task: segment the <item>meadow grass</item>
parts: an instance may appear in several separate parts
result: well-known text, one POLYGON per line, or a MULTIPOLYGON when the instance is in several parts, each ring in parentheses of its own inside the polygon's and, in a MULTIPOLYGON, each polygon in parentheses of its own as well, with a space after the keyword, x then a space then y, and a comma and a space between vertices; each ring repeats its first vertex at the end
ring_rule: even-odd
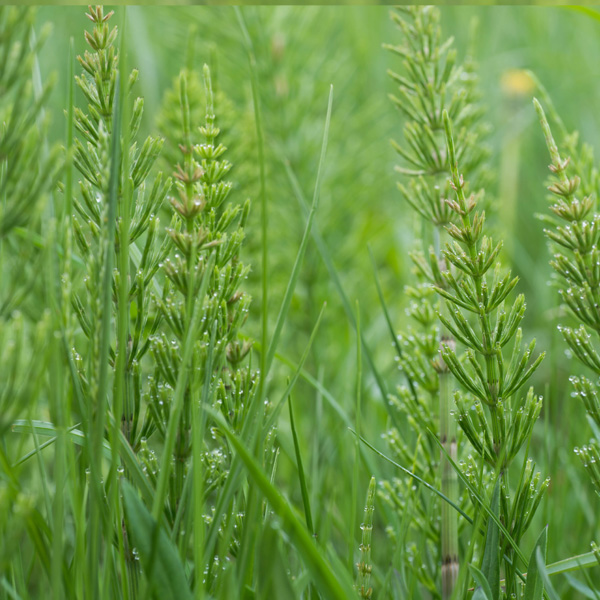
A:
MULTIPOLYGON (((598 376, 598 187, 588 106, 576 107, 557 84, 555 71, 573 66, 563 57, 549 57, 545 29, 576 32, 583 65, 600 50, 592 12, 420 7, 388 11, 375 7, 171 8, 88 8, 20 9, 0 9, 0 385, 0 598, 479 598, 599 598, 596 502, 600 483, 598 376), (542 189, 548 155, 551 159, 550 204, 542 189), (512 55, 502 35, 509 28, 520 49, 512 55), (569 130, 587 126, 583 142, 569 130)), ((573 86, 584 97, 597 84, 574 69, 573 86)))

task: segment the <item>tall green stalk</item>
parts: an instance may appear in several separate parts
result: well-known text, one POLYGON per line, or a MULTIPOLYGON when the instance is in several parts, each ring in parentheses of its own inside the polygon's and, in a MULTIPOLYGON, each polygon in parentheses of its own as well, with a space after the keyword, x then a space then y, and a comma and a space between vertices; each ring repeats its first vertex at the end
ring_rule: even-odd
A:
MULTIPOLYGON (((442 565, 441 569, 442 581, 442 598, 450 598, 457 580, 459 568, 458 541, 458 516, 450 504, 446 502, 441 502, 441 553, 442 565)), ((457 458, 457 432, 456 423, 452 413, 452 375, 448 369, 439 372, 439 389, 440 439, 448 455, 456 462, 457 458)), ((453 503, 458 504, 459 493, 457 476, 449 460, 442 458, 441 463, 441 492, 453 503)), ((451 336, 442 334, 439 341, 441 346, 455 343, 451 336)))

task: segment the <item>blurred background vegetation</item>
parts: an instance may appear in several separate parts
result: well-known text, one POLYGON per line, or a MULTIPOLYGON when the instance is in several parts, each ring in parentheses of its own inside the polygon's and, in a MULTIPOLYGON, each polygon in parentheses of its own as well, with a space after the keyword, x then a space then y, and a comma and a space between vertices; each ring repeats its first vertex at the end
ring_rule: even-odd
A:
MULTIPOLYGON (((402 118, 386 96, 393 89, 385 70, 398 67, 393 56, 382 49, 382 42, 398 43, 399 35, 388 18, 388 9, 380 6, 345 7, 247 7, 243 10, 256 55, 266 139, 270 305, 274 321, 303 231, 305 216, 298 198, 312 198, 329 87, 334 85, 334 105, 321 201, 316 222, 352 307, 359 304, 363 333, 390 392, 401 381, 377 294, 369 252, 371 248, 395 328, 402 328, 406 300, 402 288, 411 281, 409 253, 421 236, 421 224, 396 190, 395 154, 388 140, 400 137, 402 118)), ((460 56, 473 43, 490 124, 491 165, 496 171, 495 185, 488 191, 490 219, 497 237, 506 240, 503 258, 521 278, 518 290, 526 294, 528 309, 524 326, 549 355, 536 375, 535 387, 544 393, 545 404, 531 453, 543 474, 552 476, 552 485, 531 535, 551 522, 549 562, 589 550, 590 540, 599 538, 598 499, 573 450, 589 438, 583 407, 572 398, 567 374, 577 371, 556 331, 557 292, 550 284, 549 256, 541 222, 534 215, 546 212, 548 204, 544 188, 549 160, 532 103, 535 85, 526 70, 532 70, 549 92, 568 129, 578 129, 584 141, 596 145, 600 140, 600 115, 594 99, 600 96, 600 21, 592 15, 563 7, 446 7, 442 10, 443 33, 455 36, 460 56)), ((260 339, 260 217, 257 152, 247 52, 233 7, 131 7, 127 10, 130 63, 140 69, 139 95, 145 98, 143 133, 155 133, 168 125, 159 119, 166 92, 184 65, 199 71, 205 61, 213 68, 223 142, 229 147, 238 198, 253 200, 244 260, 254 268, 247 286, 254 298, 247 335, 260 339)), ((328 304, 305 370, 319 381, 349 416, 353 414, 356 354, 355 335, 336 288, 315 244, 310 244, 281 347, 282 358, 298 363, 324 302, 328 304)), ((331 531, 322 535, 340 543, 344 538, 344 518, 351 498, 343 483, 352 481, 354 439, 342 419, 306 381, 294 390, 297 422, 309 470, 314 513, 331 531)), ((84 51, 83 29, 86 24, 82 7, 41 7, 37 13, 38 26, 51 21, 54 29, 39 58, 42 77, 56 71, 59 79, 49 105, 51 143, 64 140, 68 82, 68 45, 72 36, 77 54, 84 51)), ((379 445, 387 417, 379 390, 369 370, 365 367, 363 435, 379 445)), ((277 472, 282 482, 292 478, 293 450, 286 417, 278 424, 282 455, 277 472)), ((385 564, 384 544, 376 510, 373 562, 385 564)), ((271 395, 282 391, 290 369, 280 362, 280 376, 271 381, 271 395)), ((362 465, 360 503, 371 474, 362 465)), ((285 486, 285 492, 299 502, 299 490, 285 486)))

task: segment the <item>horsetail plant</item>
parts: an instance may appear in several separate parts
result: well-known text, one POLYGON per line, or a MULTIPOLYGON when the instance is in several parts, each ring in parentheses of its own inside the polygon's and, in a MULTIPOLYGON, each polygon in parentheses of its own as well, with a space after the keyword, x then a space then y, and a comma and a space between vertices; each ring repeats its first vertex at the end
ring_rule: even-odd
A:
MULTIPOLYGON (((77 58, 84 72, 75 81, 87 101, 87 112, 76 106, 73 111, 75 128, 80 137, 74 140, 74 165, 81 174, 80 195, 72 200, 77 216, 73 216, 73 228, 76 245, 85 265, 84 291, 74 284, 72 305, 81 330, 88 341, 87 350, 74 353, 73 362, 78 372, 79 410, 85 423, 84 430, 91 444, 88 449, 91 472, 90 486, 92 543, 88 559, 93 568, 87 586, 96 586, 94 569, 98 568, 101 537, 97 529, 108 522, 117 529, 122 573, 125 563, 135 576, 135 561, 119 516, 123 509, 118 499, 116 481, 110 483, 112 498, 107 516, 103 490, 97 487, 102 480, 101 450, 107 424, 110 435, 113 465, 118 464, 120 442, 139 450, 141 441, 149 432, 147 423, 141 421, 141 362, 149 348, 149 337, 160 321, 151 314, 150 288, 164 252, 157 243, 159 221, 157 215, 170 184, 158 173, 147 192, 146 183, 162 146, 162 139, 148 137, 140 147, 135 140, 142 118, 143 100, 139 98, 130 103, 130 91, 139 76, 134 69, 127 78, 123 72, 125 54, 116 50, 117 28, 109 26, 112 12, 106 13, 99 7, 90 7, 87 17, 93 22, 93 30, 84 34, 91 51, 77 58)), ((128 579, 123 572, 123 587, 128 588, 128 579)), ((111 535, 108 528, 104 533, 107 540, 111 535)))
MULTIPOLYGON (((534 105, 540 121, 551 160, 549 168, 552 174, 548 189, 554 202, 550 207, 553 216, 544 219, 548 226, 545 230, 554 252, 551 264, 558 276, 560 297, 568 311, 578 323, 577 327, 559 325, 559 330, 570 349, 579 362, 598 376, 600 372, 600 357, 591 331, 600 335, 600 250, 598 246, 600 239, 600 215, 597 211, 598 173, 594 165, 593 152, 589 146, 579 149, 576 135, 567 136, 561 122, 566 150, 570 156, 563 158, 553 136, 543 109, 538 100, 534 98, 534 105)), ((576 395, 582 401, 595 434, 590 444, 574 449, 600 493, 600 405, 598 383, 582 375, 570 377, 576 395)))
MULTIPOLYGON (((173 391, 177 385, 178 374, 186 368, 180 352, 190 327, 192 313, 199 312, 199 322, 194 331, 193 349, 174 446, 168 449, 173 451, 174 471, 168 494, 172 522, 179 528, 180 535, 192 528, 192 524, 181 521, 178 516, 192 500, 184 498, 191 463, 193 470, 194 507, 196 512, 193 527, 196 543, 204 537, 205 522, 213 517, 202 513, 205 500, 217 494, 227 475, 231 459, 228 445, 215 426, 208 429, 209 422, 204 407, 212 407, 221 412, 235 433, 240 433, 257 388, 257 374, 244 364, 251 344, 239 340, 240 330, 247 317, 251 298, 239 288, 250 270, 239 258, 250 206, 247 200, 242 206, 228 201, 234 185, 225 178, 233 165, 223 157, 227 148, 219 142, 210 69, 204 65, 204 99, 199 96, 200 86, 188 85, 193 74, 184 70, 178 79, 178 107, 171 101, 166 105, 163 122, 175 123, 182 136, 178 143, 182 161, 175 166, 175 194, 169 198, 175 216, 169 229, 170 251, 162 266, 169 285, 159 305, 167 328, 153 339, 152 350, 156 365, 150 391, 150 412, 160 438, 166 437, 174 409, 173 391), (191 121, 190 106, 206 105, 205 124, 196 128, 191 121)), ((209 573, 204 584, 209 589, 218 584, 220 571, 227 566, 226 557, 215 555, 204 572, 203 553, 196 550, 196 571, 209 573)), ((221 525, 225 536, 234 534, 227 551, 235 554, 240 534, 241 507, 221 525)))
MULTIPOLYGON (((112 299, 116 320, 116 346, 109 349, 109 362, 114 371, 114 399, 124 404, 116 410, 125 437, 135 449, 143 435, 140 418, 141 398, 141 381, 140 362, 149 349, 149 331, 157 327, 158 321, 150 315, 150 287, 164 253, 157 243, 159 222, 157 214, 166 196, 169 184, 159 173, 147 192, 146 183, 163 143, 159 138, 148 137, 139 148, 135 138, 142 118, 143 100, 138 97, 133 103, 129 121, 124 128, 122 143, 127 145, 119 166, 121 173, 118 183, 114 238, 115 270, 111 277, 112 299)), ((74 110, 75 127, 81 138, 74 142, 74 164, 83 177, 80 183, 81 199, 75 198, 73 204, 77 213, 73 220, 75 242, 87 267, 84 281, 88 299, 86 304, 79 293, 74 294, 73 307, 82 331, 93 345, 99 343, 98 329, 104 317, 98 301, 105 276, 102 249, 106 243, 105 239, 111 163, 109 140, 115 129, 114 116, 119 69, 119 55, 114 46, 118 28, 110 28, 109 20, 113 13, 104 14, 102 7, 91 8, 88 16, 95 25, 91 33, 86 32, 86 39, 93 52, 86 51, 83 57, 77 57, 85 72, 75 80, 88 102, 87 113, 76 106, 74 110)), ((92 395, 99 369, 97 364, 86 366, 76 356, 76 364, 81 365, 81 382, 83 390, 92 395)), ((127 94, 137 79, 138 73, 133 69, 124 88, 127 94)), ((89 357, 99 360, 95 350, 89 357)), ((122 103, 127 107, 128 97, 122 103)))
MULTIPOLYGON (((399 359, 401 367, 411 382, 410 388, 400 387, 397 403, 417 432, 436 431, 446 450, 453 460, 457 459, 456 423, 451 416, 451 374, 446 364, 438 358, 441 345, 454 343, 447 328, 439 327, 436 313, 438 306, 434 299, 432 286, 445 289, 446 284, 441 274, 447 268, 440 246, 446 230, 457 218, 445 200, 450 190, 447 179, 448 165, 442 113, 446 109, 456 120, 459 134, 456 142, 459 154, 476 185, 485 183, 483 166, 488 153, 479 145, 485 129, 480 122, 482 111, 478 104, 475 75, 471 61, 459 66, 451 38, 442 42, 439 10, 433 7, 407 7, 391 13, 392 18, 402 31, 404 40, 402 45, 386 47, 403 58, 404 74, 388 73, 398 85, 399 97, 391 96, 392 101, 407 119, 404 128, 404 145, 391 142, 405 164, 395 170, 411 180, 407 187, 399 182, 398 187, 403 197, 422 218, 423 238, 432 241, 426 256, 420 252, 411 254, 419 281, 419 286, 405 288, 411 302, 408 312, 417 327, 400 336, 403 353, 399 359)), ((439 539, 441 546, 440 559, 433 564, 441 564, 442 598, 450 598, 458 575, 458 528, 457 517, 448 503, 441 503, 441 530, 432 532, 434 540, 439 539)), ((432 458, 436 449, 426 437, 421 442, 416 456, 425 462, 417 469, 431 480, 437 480, 435 470, 441 469, 439 477, 443 494, 455 503, 459 500, 456 476, 449 462, 432 458)), ((400 432, 392 430, 387 436, 393 447, 406 462, 414 452, 402 441, 400 432)), ((437 577, 435 572, 427 574, 422 571, 416 574, 429 589, 437 577)), ((420 523, 424 530, 432 529, 428 517, 424 512, 420 523)), ((410 561, 425 564, 429 561, 410 561)))
MULTIPOLYGON (((519 280, 508 272, 504 275, 497 260, 502 244, 495 244, 484 232, 485 214, 477 210, 477 198, 474 193, 467 196, 467 183, 459 170, 449 114, 444 110, 443 119, 448 147, 448 157, 454 198, 446 198, 445 202, 456 216, 456 222, 446 227, 451 239, 445 246, 443 254, 450 268, 441 273, 446 285, 435 289, 444 299, 447 313, 440 313, 440 319, 447 329, 466 349, 465 358, 461 361, 454 344, 443 343, 441 353, 444 361, 464 390, 454 392, 457 421, 479 457, 482 473, 486 466, 492 483, 500 482, 500 517, 514 543, 518 543, 528 528, 550 479, 540 480, 540 474, 534 472, 532 461, 527 457, 533 426, 541 411, 542 399, 530 387, 524 399, 519 392, 543 360, 544 353, 533 359, 535 340, 522 350, 522 333, 519 326, 524 316, 525 304, 523 295, 518 295, 507 311, 504 307, 519 280), (523 446, 526 450, 520 477, 513 492, 509 479, 509 467, 523 446), (505 362, 503 348, 513 342, 509 364, 505 362)), ((517 575, 512 543, 506 538, 500 542, 501 556, 505 557, 505 586, 507 595, 517 592, 517 575)))

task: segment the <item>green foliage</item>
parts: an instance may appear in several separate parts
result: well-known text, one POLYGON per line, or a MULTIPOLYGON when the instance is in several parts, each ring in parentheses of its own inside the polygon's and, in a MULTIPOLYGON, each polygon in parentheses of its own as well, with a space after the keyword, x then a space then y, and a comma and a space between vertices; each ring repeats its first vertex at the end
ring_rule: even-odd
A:
POLYGON ((590 143, 596 132, 594 110, 579 98, 592 97, 599 84, 590 76, 600 47, 592 22, 580 12, 464 7, 400 7, 389 20, 383 7, 129 7, 90 7, 87 19, 79 7, 0 8, 0 468, 0 598, 303 598, 521 599, 595 597, 600 551, 591 541, 600 535, 592 484, 600 490, 600 430, 597 286, 597 199, 600 183, 590 143), (560 306, 538 250, 544 234, 532 217, 543 205, 541 139, 526 126, 535 116, 526 96, 537 86, 560 143, 556 146, 544 121, 552 162, 552 214, 542 217, 553 252, 560 306), (584 128, 585 144, 567 130, 535 76, 517 69, 528 63, 553 89, 561 113, 584 128), (552 52, 548 40, 574 29, 569 54, 552 52), (545 361, 523 340, 534 337, 548 350, 545 361), (586 410, 593 438, 582 432, 586 410), (382 48, 398 29, 397 45, 382 48), (53 34, 38 25, 52 20, 53 34))
MULTIPOLYGON (((406 44, 389 48, 404 58, 404 75, 391 74, 402 95, 391 98, 408 119, 404 127, 405 145, 393 144, 407 165, 396 168, 401 174, 412 176, 410 189, 399 184, 400 191, 425 222, 432 223, 432 245, 427 254, 413 255, 417 274, 424 282, 419 290, 406 290, 415 300, 409 312, 422 329, 403 336, 404 344, 400 365, 428 401, 401 388, 399 403, 417 431, 436 431, 453 461, 457 458, 454 412, 462 430, 483 463, 467 467, 472 473, 501 474, 501 512, 504 522, 511 523, 510 534, 517 543, 525 532, 549 482, 541 482, 526 458, 513 498, 505 472, 531 438, 533 427, 541 411, 541 399, 530 389, 524 399, 516 395, 538 367, 544 355, 533 359, 534 341, 523 351, 519 326, 526 306, 522 295, 512 302, 510 296, 519 280, 502 271, 498 258, 502 244, 494 244, 484 231, 485 213, 477 210, 489 177, 485 165, 488 155, 481 143, 486 130, 482 124, 473 62, 467 60, 465 66, 457 65, 456 52, 451 49, 452 40, 442 43, 437 10, 430 8, 405 9, 405 17, 391 13, 403 32, 406 44), (462 390, 453 392, 456 411, 451 408, 449 372, 462 390), (458 161, 475 183, 470 187, 458 168, 458 161), (433 288, 442 300, 432 306, 429 302, 433 288), (503 348, 513 341, 513 352, 505 359, 503 348), (432 403, 438 397, 438 417, 432 403), (436 312, 443 327, 437 326, 436 312), (449 241, 441 243, 446 233, 449 241)), ((440 541, 442 561, 442 596, 449 599, 458 577, 458 546, 455 516, 449 512, 447 503, 442 503, 440 541)), ((441 489, 453 502, 457 497, 455 477, 447 462, 441 461, 441 489)), ((399 456, 408 461, 412 453, 397 433, 388 436, 399 456)), ((516 590, 515 568, 510 559, 506 563, 506 589, 516 590)), ((480 490, 489 485, 480 475, 476 485, 480 490)), ((434 462, 429 459, 429 477, 435 477, 434 462)), ((427 530, 427 514, 423 514, 421 527, 427 530)), ((417 454, 429 452, 422 442, 417 454)), ((506 540, 500 542, 500 548, 506 548, 506 540)))
MULTIPOLYGON (((149 333, 156 329, 158 321, 152 313, 151 286, 166 250, 159 248, 159 222, 157 214, 166 196, 170 184, 158 173, 147 192, 146 181, 162 147, 162 140, 150 136, 139 146, 135 140, 143 113, 143 99, 137 98, 133 103, 129 121, 122 143, 130 143, 128 152, 121 157, 114 248, 114 264, 120 269, 112 275, 112 298, 117 329, 117 344, 108 350, 112 369, 121 368, 113 384, 123 393, 122 412, 122 427, 126 438, 135 448, 148 432, 140 417, 142 377, 140 364, 149 347, 149 333)), ((75 127, 80 135, 74 142, 74 164, 83 177, 80 183, 80 198, 75 198, 73 204, 77 214, 73 219, 73 232, 78 251, 85 268, 83 294, 76 284, 72 304, 80 327, 91 345, 89 351, 80 351, 75 357, 84 394, 94 397, 100 371, 99 360, 100 329, 103 317, 100 290, 104 288, 104 260, 106 244, 110 174, 114 160, 109 146, 118 80, 119 54, 114 47, 118 28, 109 26, 112 13, 105 14, 99 6, 88 15, 94 24, 92 32, 86 32, 86 41, 92 50, 77 58, 84 72, 75 79, 88 102, 87 113, 79 108, 74 109, 75 127)), ((131 89, 139 75, 134 69, 129 76, 125 90, 131 89)))

